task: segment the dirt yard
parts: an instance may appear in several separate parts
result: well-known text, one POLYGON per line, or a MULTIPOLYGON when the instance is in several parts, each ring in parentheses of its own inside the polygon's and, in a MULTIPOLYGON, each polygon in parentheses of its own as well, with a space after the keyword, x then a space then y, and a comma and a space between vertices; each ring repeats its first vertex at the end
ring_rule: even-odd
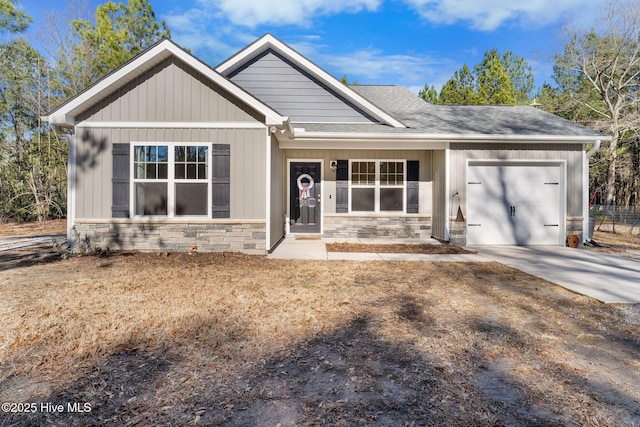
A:
POLYGON ((226 425, 233 426, 400 425, 546 425, 638 426, 640 415, 640 305, 605 305, 496 263, 367 262, 302 262, 277 260, 233 254, 142 254, 129 252, 62 258, 54 255, 27 263, 4 262, 0 270, 0 402, 15 404, 2 406, 0 425, 226 425))

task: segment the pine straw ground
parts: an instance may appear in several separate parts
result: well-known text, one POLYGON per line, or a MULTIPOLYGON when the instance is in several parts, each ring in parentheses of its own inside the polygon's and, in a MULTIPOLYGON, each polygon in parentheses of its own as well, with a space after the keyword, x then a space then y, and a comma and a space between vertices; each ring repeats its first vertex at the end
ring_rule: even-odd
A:
POLYGON ((496 263, 362 262, 302 262, 277 260, 233 254, 168 254, 110 253, 0 270, 0 402, 38 403, 36 413, 0 413, 0 425, 263 425, 546 425, 638 426, 640 422, 640 305, 604 305, 496 263), (39 404, 90 403, 90 413, 46 413, 39 404))

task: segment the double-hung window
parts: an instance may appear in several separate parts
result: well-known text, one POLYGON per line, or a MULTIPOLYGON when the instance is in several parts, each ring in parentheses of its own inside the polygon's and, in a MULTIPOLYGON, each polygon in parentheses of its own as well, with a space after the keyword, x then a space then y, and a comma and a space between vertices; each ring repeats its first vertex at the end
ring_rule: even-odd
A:
POLYGON ((185 144, 163 144, 141 145, 134 145, 133 182, 134 216, 160 216, 171 217, 194 216, 210 216, 210 172, 209 145, 185 144))
POLYGON ((379 161, 372 161, 352 160, 350 167, 350 176, 351 190, 350 211, 355 212, 405 212, 405 191, 406 185, 405 172, 406 168, 405 161, 389 160, 379 161))

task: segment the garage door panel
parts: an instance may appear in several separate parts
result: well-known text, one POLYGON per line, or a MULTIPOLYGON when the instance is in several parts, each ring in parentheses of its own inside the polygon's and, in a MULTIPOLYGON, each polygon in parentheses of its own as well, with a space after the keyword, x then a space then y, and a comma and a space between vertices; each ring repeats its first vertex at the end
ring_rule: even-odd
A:
POLYGON ((467 244, 559 245, 560 225, 560 178, 561 170, 559 166, 539 165, 473 165, 468 167, 467 204, 467 244))

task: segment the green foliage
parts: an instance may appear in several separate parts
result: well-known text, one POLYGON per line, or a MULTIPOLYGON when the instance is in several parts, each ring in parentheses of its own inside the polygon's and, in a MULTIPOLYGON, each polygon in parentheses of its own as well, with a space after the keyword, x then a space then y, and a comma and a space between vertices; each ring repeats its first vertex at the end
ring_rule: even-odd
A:
POLYGON ((476 87, 475 77, 471 72, 468 66, 465 63, 462 68, 454 73, 453 77, 446 82, 440 92, 438 103, 443 104, 450 104, 471 105, 478 104, 478 99, 475 87, 476 87))
POLYGON ((16 9, 14 0, 0 0, 0 35, 4 32, 16 33, 24 31, 28 26, 32 19, 23 12, 16 9))
POLYGON ((473 67, 473 73, 466 64, 451 77, 443 86, 438 97, 437 103, 446 104, 474 105, 479 104, 528 104, 530 100, 530 95, 534 87, 534 78, 532 70, 524 58, 518 56, 509 51, 500 56, 496 48, 486 51, 482 61, 473 67))
POLYGON ((0 220, 11 217, 26 220, 36 219, 41 220, 51 217, 60 217, 64 215, 66 190, 66 144, 46 126, 40 123, 39 117, 45 113, 48 105, 48 82, 50 70, 46 62, 34 48, 22 38, 0 45, 0 55, 3 59, 0 63, 0 220))
POLYGON ((67 98, 76 94, 160 39, 170 37, 170 31, 164 22, 158 22, 148 0, 128 0, 128 3, 115 3, 111 1, 97 7, 94 22, 82 18, 71 21, 71 34, 66 46, 60 49, 58 61, 59 79, 60 84, 58 88, 62 98, 67 98))
POLYGON ((424 88, 420 91, 419 90, 419 95, 422 99, 431 104, 437 104, 438 100, 437 98, 438 94, 437 91, 433 85, 431 85, 425 84, 424 88))

